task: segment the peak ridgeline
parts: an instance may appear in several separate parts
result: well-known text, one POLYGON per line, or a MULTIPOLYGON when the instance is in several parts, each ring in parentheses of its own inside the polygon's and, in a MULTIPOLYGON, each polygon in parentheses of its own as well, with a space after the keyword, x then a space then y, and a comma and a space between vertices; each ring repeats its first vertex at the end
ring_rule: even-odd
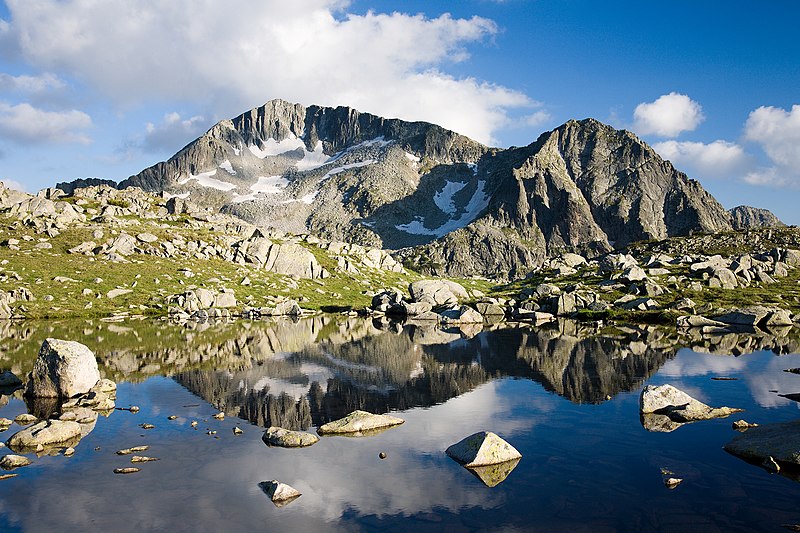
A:
POLYGON ((123 181, 119 187, 136 186, 151 192, 162 192, 198 206, 230 213, 255 224, 293 233, 310 233, 325 238, 393 249, 420 269, 431 274, 461 276, 522 277, 540 265, 548 256, 568 250, 594 255, 637 241, 769 223, 774 217, 740 209, 733 216, 695 181, 680 172, 636 136, 591 119, 572 121, 542 135, 531 145, 506 149, 490 148, 461 135, 429 123, 388 119, 346 108, 307 107, 276 99, 233 119, 221 121, 169 159, 123 181))

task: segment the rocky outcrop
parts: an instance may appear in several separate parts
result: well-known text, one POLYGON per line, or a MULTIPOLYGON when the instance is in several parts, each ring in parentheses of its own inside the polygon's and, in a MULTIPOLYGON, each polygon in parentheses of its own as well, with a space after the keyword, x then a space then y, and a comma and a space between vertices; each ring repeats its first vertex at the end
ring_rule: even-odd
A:
POLYGON ((734 230, 744 230, 752 228, 769 227, 781 227, 785 225, 769 210, 743 205, 730 209, 731 223, 734 230))
POLYGON ((644 387, 640 396, 640 412, 644 427, 651 431, 670 431, 685 423, 722 417, 726 417, 733 413, 743 411, 739 409, 726 407, 713 408, 693 398, 684 392, 670 385, 666 384, 659 386, 648 385, 644 387), (659 422, 659 417, 669 419, 659 422))
POLYGON ((62 443, 65 446, 74 444, 78 442, 82 436, 81 425, 75 421, 53 420, 44 420, 16 433, 9 438, 8 443, 9 447, 18 451, 25 450, 35 449, 39 446, 47 447, 62 443))
POLYGON ((733 438, 730 442, 724 445, 724 449, 733 454, 752 461, 756 460, 761 461, 771 458, 779 463, 785 463, 793 465, 800 465, 800 419, 790 422, 776 423, 751 427, 733 438))
POLYGON ((100 379, 98 367, 94 353, 86 346, 77 342, 48 338, 42 345, 29 378, 25 395, 35 397, 47 397, 70 398, 88 392, 100 379))
POLYGON ((494 433, 483 431, 469 436, 447 448, 446 454, 468 468, 473 467, 486 466, 519 459, 523 456, 516 449, 503 439, 494 433))

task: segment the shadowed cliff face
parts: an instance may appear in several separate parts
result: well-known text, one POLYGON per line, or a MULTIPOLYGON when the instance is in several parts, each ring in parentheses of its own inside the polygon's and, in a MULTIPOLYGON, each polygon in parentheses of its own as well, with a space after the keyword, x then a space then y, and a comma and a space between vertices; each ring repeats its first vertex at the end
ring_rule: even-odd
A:
MULTIPOLYGON (((433 124, 384 118, 347 108, 306 107, 275 99, 231 120, 222 121, 167 161, 147 169, 119 184, 184 196, 203 207, 218 209, 259 225, 296 233, 311 233, 324 238, 398 250, 424 272, 449 276, 480 275, 522 277, 541 264, 546 257, 568 250, 594 255, 635 241, 685 235, 693 231, 711 232, 731 230, 732 216, 712 196, 631 133, 615 129, 592 119, 570 121, 523 148, 493 149, 433 124)), ((735 218, 741 226, 764 219, 749 215, 735 218)))

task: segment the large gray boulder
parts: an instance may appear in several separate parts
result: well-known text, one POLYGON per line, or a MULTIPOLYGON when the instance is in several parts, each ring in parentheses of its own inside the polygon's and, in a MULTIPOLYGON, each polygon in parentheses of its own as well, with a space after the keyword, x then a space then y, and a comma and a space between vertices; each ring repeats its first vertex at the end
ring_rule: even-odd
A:
POLYGON ((95 356, 89 348, 78 342, 49 338, 44 341, 29 377, 25 394, 34 397, 51 397, 70 398, 87 392, 100 380, 100 376, 95 356))
POLYGON ((18 432, 11 436, 8 441, 8 446, 15 450, 19 451, 36 448, 40 445, 46 447, 64 443, 75 444, 82 436, 82 431, 81 424, 75 421, 51 420, 44 420, 18 432))
POLYGON ((682 391, 668 384, 658 386, 648 385, 644 387, 640 396, 640 414, 645 415, 655 414, 668 416, 672 421, 683 423, 728 416, 733 413, 743 411, 741 409, 726 407, 713 408, 699 401, 682 391))
POLYGON ((409 286, 409 292, 412 298, 416 302, 427 302, 434 306, 449 306, 456 305, 462 300, 468 299, 469 296, 465 288, 459 284, 448 280, 431 280, 413 281, 409 286))
POLYGON ((789 463, 795 465, 800 465, 800 419, 788 422, 761 425, 749 428, 744 432, 735 436, 731 441, 724 445, 724 450, 749 460, 757 460, 762 461, 770 457, 779 463, 789 463))
POLYGON ((752 306, 744 308, 737 309, 721 316, 715 317, 715 320, 728 324, 734 325, 755 326, 762 322, 770 313, 771 309, 761 306, 752 306))

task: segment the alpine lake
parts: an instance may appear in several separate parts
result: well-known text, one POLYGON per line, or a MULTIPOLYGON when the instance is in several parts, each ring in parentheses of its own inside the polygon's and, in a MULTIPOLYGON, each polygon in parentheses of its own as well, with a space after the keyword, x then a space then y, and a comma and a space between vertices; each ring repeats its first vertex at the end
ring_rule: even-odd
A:
MULTIPOLYGON (((101 413, 68 457, 60 447, 26 454, 33 464, 12 471, 18 476, 0 480, 0 530, 5 531, 530 531, 784 531, 800 522, 800 473, 783 467, 778 474, 726 452, 722 447, 739 433, 731 427, 735 419, 764 424, 797 420, 799 403, 783 396, 800 392, 800 375, 784 371, 800 367, 800 330, 709 335, 654 325, 554 322, 540 326, 518 323, 443 329, 428 325, 329 315, 301 319, 177 323, 153 319, 11 322, 0 322, 0 366, 25 380, 46 337, 80 341, 95 353, 102 376, 117 382, 116 409, 101 413), (654 428, 638 412, 642 387, 668 383, 710 405, 745 409, 729 417, 654 428), (375 434, 358 437, 326 436, 309 448, 290 449, 268 446, 261 440, 266 426, 309 431, 358 409, 401 417, 406 423, 375 434), (522 460, 501 470, 470 471, 444 454, 447 447, 478 431, 493 431, 522 453, 522 460), (259 484, 275 479, 295 487, 303 495, 284 506, 274 505, 259 484), (156 461, 134 465, 117 450, 143 445, 156 461), (139 466, 135 474, 114 474, 116 468, 139 466), (683 480, 675 487, 665 485, 667 475, 683 480)), ((0 397, 0 416, 12 419, 24 412, 44 419, 61 408, 52 402, 30 401, 18 389, 0 397)), ((15 423, 0 438, 4 439, 23 428, 15 423)))

